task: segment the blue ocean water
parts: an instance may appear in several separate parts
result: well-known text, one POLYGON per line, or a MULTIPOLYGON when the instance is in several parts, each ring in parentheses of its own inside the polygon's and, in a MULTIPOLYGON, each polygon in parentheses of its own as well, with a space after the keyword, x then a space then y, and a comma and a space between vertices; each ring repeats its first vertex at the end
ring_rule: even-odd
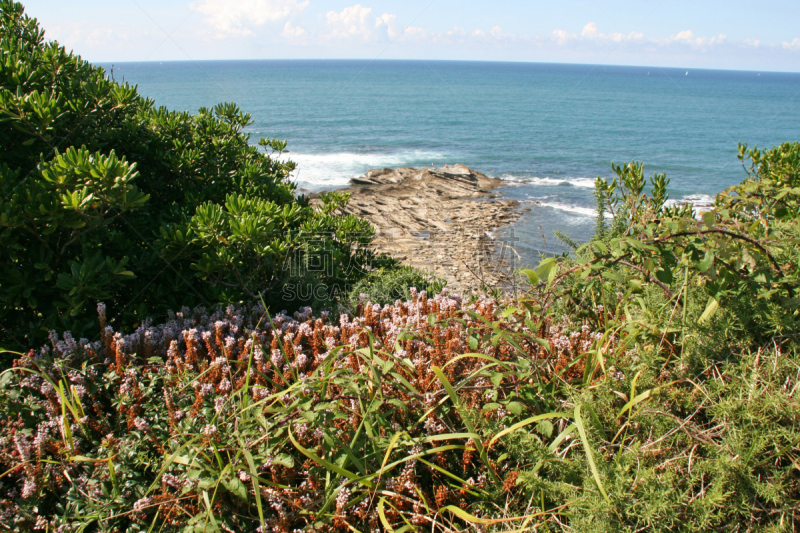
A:
POLYGON ((552 236, 552 229, 559 229, 582 241, 590 238, 594 222, 593 183, 596 176, 611 177, 610 162, 644 161, 647 174, 664 171, 671 180, 671 199, 707 201, 724 188, 741 181, 745 176, 736 155, 738 141, 765 146, 800 140, 800 74, 723 71, 584 65, 426 61, 269 61, 157 62, 115 64, 113 77, 138 85, 140 93, 171 109, 192 111, 231 100, 253 116, 254 123, 249 129, 255 143, 261 135, 289 140, 290 157, 299 164, 294 177, 301 188, 313 191, 343 187, 350 179, 372 168, 462 163, 509 183, 499 192, 531 208, 512 229, 516 248, 526 260, 534 261, 539 252, 561 252, 566 248, 552 236))

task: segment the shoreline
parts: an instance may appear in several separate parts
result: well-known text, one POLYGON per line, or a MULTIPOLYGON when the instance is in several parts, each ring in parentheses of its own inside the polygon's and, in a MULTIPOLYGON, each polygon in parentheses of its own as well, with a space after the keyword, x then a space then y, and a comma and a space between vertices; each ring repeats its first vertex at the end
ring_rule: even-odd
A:
MULTIPOLYGON (((458 164, 434 168, 415 169, 406 167, 370 170, 363 177, 351 179, 351 186, 336 190, 351 193, 352 197, 343 212, 369 220, 377 230, 373 245, 376 252, 385 253, 408 265, 434 273, 447 281, 450 288, 463 291, 479 288, 481 284, 492 286, 509 281, 513 272, 507 259, 513 252, 493 237, 493 232, 516 222, 523 213, 522 204, 516 200, 504 199, 492 191, 504 185, 503 180, 490 177, 458 164)), ((313 194, 312 203, 318 202, 318 194, 313 194)))

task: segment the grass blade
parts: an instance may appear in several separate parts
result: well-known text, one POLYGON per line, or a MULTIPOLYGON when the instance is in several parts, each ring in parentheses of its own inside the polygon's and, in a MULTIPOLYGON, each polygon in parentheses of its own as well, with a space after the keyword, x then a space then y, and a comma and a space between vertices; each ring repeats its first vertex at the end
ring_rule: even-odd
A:
POLYGON ((248 464, 251 476, 251 480, 253 485, 258 514, 262 530, 266 528, 260 493, 260 484, 258 480, 258 474, 252 455, 249 450, 244 450, 243 453, 248 464))
POLYGON ((216 531, 219 531, 219 528, 215 518, 211 504, 209 500, 208 493, 205 489, 202 492, 203 499, 207 509, 207 516, 210 520, 215 532, 216 531))
POLYGON ((391 524, 389 522, 385 514, 385 498, 381 497, 378 504, 378 511, 380 520, 383 525, 387 531, 391 533, 395 531, 391 524))
POLYGON ((548 514, 550 512, 540 512, 525 516, 497 519, 485 519, 477 517, 458 507, 451 505, 440 508, 440 511, 449 511, 464 521, 475 524, 485 525, 485 526, 517 521, 528 520, 537 516, 548 514))
POLYGON ((110 478, 111 479, 115 497, 121 493, 112 458, 110 456, 108 459, 108 466, 109 470, 110 478))
POLYGON ((360 483, 371 489, 375 486, 363 477, 356 474, 335 464, 325 460, 318 456, 313 452, 303 447, 295 438, 290 429, 289 428, 288 433, 291 441, 300 452, 327 469, 328 469, 349 479, 360 483))
POLYGON ((548 448, 551 453, 555 451, 566 438, 576 429, 576 424, 572 423, 563 430, 550 445, 548 448))
MULTIPOLYGON (((462 404, 454 388, 442 371, 438 366, 433 366, 432 370, 442 383, 450 398, 460 415, 469 432, 473 433, 477 433, 476 429, 469 419, 466 410, 462 404)), ((488 459, 486 451, 480 439, 474 441, 480 457, 493 479, 497 482, 501 482, 488 459)))
POLYGON ((576 406, 574 414, 575 420, 575 424, 578 430, 585 452, 589 465, 598 488, 606 501, 609 505, 613 505, 604 487, 600 478, 598 469, 597 469, 585 429, 585 427, 580 413, 581 407, 580 404, 576 406))
POLYGON ((557 413, 548 413, 534 416, 517 423, 502 431, 492 438, 487 445, 487 449, 491 449, 494 444, 501 438, 506 435, 533 423, 552 418, 562 418, 569 417, 569 414, 556 412, 557 413))

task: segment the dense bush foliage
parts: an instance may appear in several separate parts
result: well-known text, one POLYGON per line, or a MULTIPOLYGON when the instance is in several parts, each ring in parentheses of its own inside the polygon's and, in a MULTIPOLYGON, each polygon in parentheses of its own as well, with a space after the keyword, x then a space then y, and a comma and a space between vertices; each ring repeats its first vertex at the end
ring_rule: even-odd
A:
POLYGON ((374 304, 392 304, 398 300, 411 300, 412 289, 424 290, 431 294, 438 294, 446 287, 446 281, 440 278, 433 273, 423 271, 407 266, 378 270, 363 278, 352 287, 347 303, 350 309, 354 309, 365 299, 374 304))
POLYGON ((709 322, 721 306, 735 312, 735 323, 727 331, 732 338, 762 341, 778 334, 791 334, 798 331, 800 275, 797 245, 800 240, 797 211, 800 200, 800 143, 787 143, 765 151, 739 146, 740 158, 748 173, 746 181, 718 195, 714 207, 707 212, 697 215, 690 206, 668 206, 667 177, 657 174, 651 179, 652 196, 644 195, 643 165, 635 163, 614 169, 618 175, 610 184, 598 178, 597 187, 600 212, 610 212, 614 218, 609 228, 600 220, 596 238, 577 251, 581 262, 557 277, 560 281, 579 271, 581 281, 561 294, 549 287, 546 299, 562 294, 575 303, 604 299, 604 303, 620 301, 619 295, 633 299, 648 317, 658 315, 639 298, 645 287, 658 287, 671 305, 685 313, 692 307, 692 297, 695 305, 705 306, 700 321, 709 322), (706 296, 692 293, 699 288, 706 296))
MULTIPOLYGON (((800 371, 798 291, 800 287, 800 217, 800 143, 786 143, 768 150, 738 148, 748 179, 720 194, 710 211, 698 214, 691 206, 669 205, 666 176, 657 173, 650 179, 651 195, 646 194, 643 167, 640 163, 613 167, 617 176, 611 183, 597 179, 598 227, 594 240, 576 250, 576 259, 545 260, 538 270, 525 272, 535 286, 521 303, 533 310, 592 321, 618 317, 617 329, 631 348, 632 359, 585 354, 598 379, 584 379, 592 388, 580 395, 601 410, 615 402, 614 395, 627 402, 615 419, 603 419, 595 438, 607 461, 598 467, 597 484, 610 484, 609 499, 587 511, 596 523, 571 522, 578 530, 795 531, 800 523, 800 472, 797 461, 800 450, 800 419, 797 415, 800 371), (626 382, 635 373, 629 385, 615 385, 609 376, 626 382)), ((527 477, 553 493, 564 488, 527 477)))
POLYGON ((251 146, 244 130, 252 121, 233 104, 221 104, 193 115, 157 108, 152 100, 139 96, 134 86, 113 82, 102 68, 94 67, 53 42, 47 42, 36 21, 25 16, 21 4, 3 0, 0 4, 0 227, 0 344, 23 347, 43 342, 49 329, 69 329, 82 336, 97 328, 93 308, 103 299, 114 324, 129 326, 183 305, 213 305, 250 300, 262 293, 269 303, 284 305, 314 304, 316 298, 284 303, 280 288, 290 277, 304 283, 349 284, 359 279, 372 259, 363 245, 371 241, 373 229, 364 221, 332 214, 345 198, 333 196, 322 210, 313 209, 305 198, 294 198, 294 185, 287 180, 295 165, 267 156, 265 149, 284 151, 285 142, 261 138, 260 147, 251 146), (324 259, 326 268, 308 268, 324 259))

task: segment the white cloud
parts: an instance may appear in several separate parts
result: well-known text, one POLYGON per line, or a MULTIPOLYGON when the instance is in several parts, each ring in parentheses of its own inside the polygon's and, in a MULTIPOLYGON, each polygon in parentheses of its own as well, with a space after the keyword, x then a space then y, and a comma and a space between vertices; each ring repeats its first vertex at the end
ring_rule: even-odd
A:
POLYGON ((509 33, 505 32, 501 26, 497 25, 492 28, 491 33, 492 37, 499 40, 505 39, 509 39, 514 37, 514 35, 509 33))
POLYGON ((147 52, 142 51, 139 60, 144 59, 150 51, 155 50, 164 39, 164 34, 157 30, 141 28, 122 22, 116 23, 112 26, 97 26, 88 21, 49 24, 46 34, 46 39, 53 39, 68 50, 74 50, 78 53, 101 50, 106 52, 111 51, 117 52, 121 50, 128 51, 133 48, 138 48, 147 52))
POLYGON ((330 11, 326 14, 326 24, 327 30, 324 36, 329 39, 352 39, 364 41, 372 41, 376 39, 389 39, 412 40, 419 41, 428 39, 429 35, 427 31, 420 27, 411 26, 404 28, 397 24, 397 18, 395 14, 385 13, 378 17, 374 17, 372 8, 358 4, 345 8, 342 12, 330 11))
POLYGON ((376 20, 373 17, 373 12, 372 8, 364 7, 358 4, 346 8, 341 12, 329 11, 326 16, 326 22, 328 29, 328 36, 335 38, 353 38, 365 40, 369 40, 375 37, 376 33, 376 28, 380 26, 384 16, 376 20))
POLYGON ((325 2, 310 0, 179 0, 177 4, 163 1, 153 3, 150 14, 158 25, 143 16, 134 3, 121 3, 119 9, 98 14, 90 9, 75 9, 66 20, 52 10, 42 9, 32 14, 40 17, 49 38, 53 38, 90 60, 104 62, 186 59, 187 54, 196 59, 287 57, 374 57, 375 52, 394 42, 385 52, 387 58, 432 58, 590 62, 605 60, 622 64, 648 64, 791 70, 800 70, 800 33, 779 37, 750 28, 748 35, 727 37, 707 32, 689 24, 682 28, 664 24, 645 35, 638 31, 627 33, 608 21, 588 16, 564 26, 541 19, 536 27, 549 29, 521 29, 509 32, 511 28, 490 14, 465 25, 454 21, 444 26, 432 19, 405 27, 411 21, 401 9, 363 0, 325 2), (175 32, 168 40, 161 28, 175 32))
POLYGON ((668 38, 664 42, 667 44, 676 43, 689 45, 695 47, 711 46, 725 43, 727 36, 723 34, 709 38, 703 37, 698 37, 694 35, 693 31, 689 30, 684 30, 668 38))
POLYGON ((617 32, 606 34, 599 31, 597 24, 593 22, 589 22, 583 28, 580 35, 568 32, 560 29, 553 32, 552 37, 558 45, 564 46, 572 42, 582 42, 586 43, 593 42, 619 43, 626 40, 631 40, 636 41, 644 39, 644 33, 633 31, 627 35, 617 32))
POLYGON ((695 37, 693 31, 689 30, 684 30, 672 36, 667 39, 668 42, 680 42, 688 44, 696 44, 698 40, 695 37))
POLYGON ((644 39, 644 33, 633 31, 626 35, 626 34, 616 32, 608 34, 600 33, 596 23, 590 21, 583 29, 581 35, 583 38, 596 40, 609 41, 617 43, 627 40, 640 40, 644 39))
POLYGON ((428 35, 427 31, 424 29, 419 27, 409 26, 403 32, 401 38, 405 40, 416 40, 418 41, 427 39, 428 35))
POLYGON ((450 36, 458 36, 462 37, 467 35, 468 33, 466 29, 462 27, 456 26, 455 26, 450 30, 448 30, 447 35, 450 36))
POLYGON ((303 10, 310 4, 309 0, 299 2, 295 0, 207 0, 196 9, 205 15, 204 22, 219 32, 221 37, 226 34, 251 35, 255 27, 262 26, 267 23, 285 20, 290 16, 303 10))
MULTIPOLYGON (((653 38, 647 39, 642 32, 633 31, 627 34, 615 32, 609 33, 602 33, 595 22, 589 22, 583 28, 580 34, 572 33, 562 29, 555 30, 551 35, 551 41, 562 47, 574 47, 618 44, 633 42, 645 45, 654 45, 662 47, 673 45, 682 45, 704 50, 710 47, 721 45, 727 43, 727 36, 723 34, 711 37, 701 37, 696 35, 690 30, 685 30, 666 38, 653 38)), ((760 41, 747 40, 737 44, 741 45, 759 47, 760 41)), ((785 49, 794 46, 800 48, 800 38, 793 43, 784 43, 785 49)))
POLYGON ((562 46, 566 44, 571 40, 577 38, 577 35, 573 34, 569 34, 567 31, 560 29, 553 31, 553 37, 558 44, 562 46))
POLYGON ((307 32, 303 27, 293 25, 290 21, 287 21, 281 34, 284 37, 290 39, 298 39, 306 36, 307 32))
MULTIPOLYGON (((206 0, 198 9, 206 16, 204 22, 217 31, 217 37, 222 38, 231 35, 246 35, 254 33, 257 27, 269 23, 280 24, 274 33, 288 43, 332 47, 343 45, 356 46, 379 42, 423 43, 430 46, 459 46, 484 52, 493 47, 509 50, 513 44, 545 50, 549 48, 560 53, 591 55, 600 50, 604 53, 619 47, 622 54, 637 54, 645 47, 651 55, 661 48, 666 53, 686 53, 685 47, 703 54, 718 46, 760 48, 762 41, 752 39, 730 42, 724 34, 713 36, 700 36, 688 29, 663 37, 646 37, 644 33, 634 30, 629 33, 607 32, 593 20, 574 33, 563 29, 557 29, 548 36, 536 37, 507 33, 501 26, 467 27, 454 26, 447 31, 431 32, 421 27, 405 27, 399 23, 397 14, 375 12, 372 6, 358 3, 339 10, 323 11, 316 27, 310 19, 295 16, 310 5, 310 0, 240 0, 237 4, 232 0, 206 0)), ((800 38, 769 46, 773 49, 800 50, 800 38)))
POLYGON ((396 15, 392 14, 385 13, 376 19, 376 27, 386 26, 387 33, 390 38, 394 38, 398 36, 401 31, 398 27, 396 23, 396 15))

